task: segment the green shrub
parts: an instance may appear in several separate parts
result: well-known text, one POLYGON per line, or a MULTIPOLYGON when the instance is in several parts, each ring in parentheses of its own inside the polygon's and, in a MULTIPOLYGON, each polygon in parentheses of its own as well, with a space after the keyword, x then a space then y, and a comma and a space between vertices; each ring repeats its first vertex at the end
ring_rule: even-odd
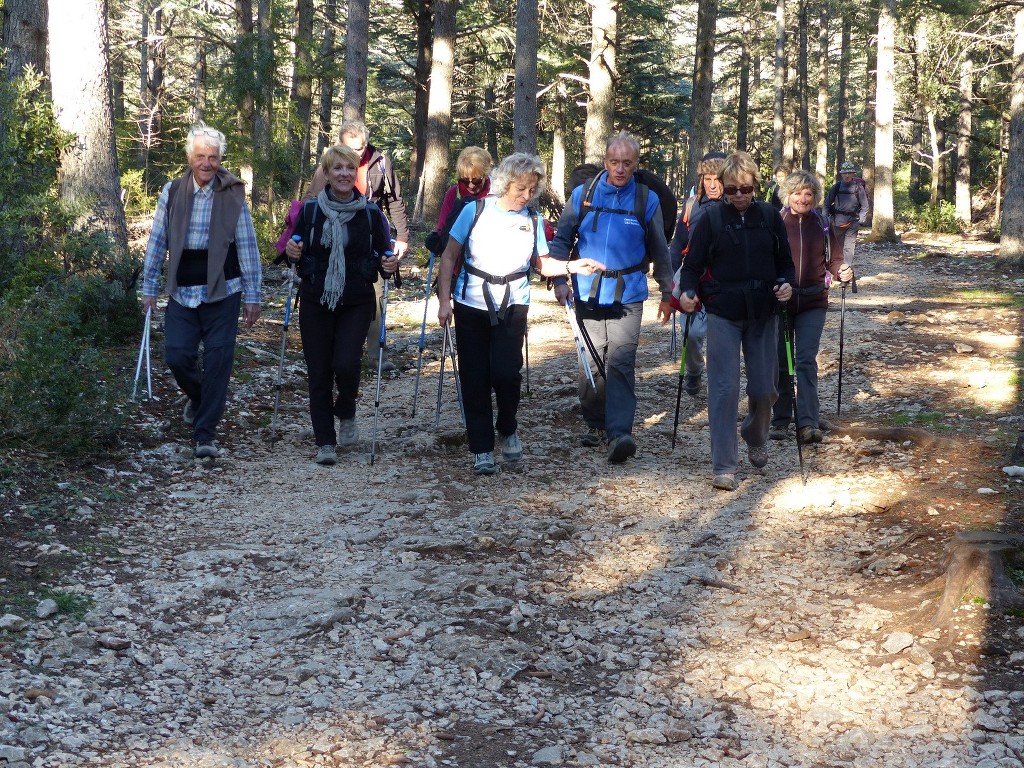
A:
POLYGON ((956 215, 955 205, 947 201, 940 201, 938 206, 928 205, 922 207, 917 224, 918 228, 923 231, 937 233, 962 234, 966 231, 966 225, 956 215))

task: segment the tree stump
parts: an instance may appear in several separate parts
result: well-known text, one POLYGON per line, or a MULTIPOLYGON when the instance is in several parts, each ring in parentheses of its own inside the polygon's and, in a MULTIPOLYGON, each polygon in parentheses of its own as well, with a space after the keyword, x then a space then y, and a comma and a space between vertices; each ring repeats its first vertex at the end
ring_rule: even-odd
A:
POLYGON ((1024 594, 1007 574, 1007 565, 1024 569, 1024 555, 1021 537, 1002 533, 985 531, 969 531, 956 534, 947 547, 944 563, 945 573, 926 587, 927 591, 942 589, 938 606, 931 620, 933 626, 948 627, 955 610, 967 596, 980 597, 996 609, 1024 608, 1024 594))

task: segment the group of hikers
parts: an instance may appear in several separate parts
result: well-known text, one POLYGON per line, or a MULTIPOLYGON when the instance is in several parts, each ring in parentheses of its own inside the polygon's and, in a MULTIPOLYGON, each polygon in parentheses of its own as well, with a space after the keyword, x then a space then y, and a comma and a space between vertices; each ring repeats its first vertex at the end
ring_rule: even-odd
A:
MULTIPOLYGON (((656 175, 638 169, 639 143, 623 131, 607 140, 603 164, 574 186, 554 229, 535 208, 548 183, 544 164, 536 154, 514 153, 493 167, 490 155, 480 147, 466 147, 457 159, 457 181, 448 191, 427 248, 439 255, 437 318, 447 338, 454 324, 455 359, 473 471, 483 476, 497 472, 496 451, 506 463, 521 460, 524 450, 517 423, 532 272, 546 278, 569 317, 581 362, 577 383, 582 419, 581 445, 605 450, 609 463, 620 464, 636 454, 636 357, 650 274, 660 290, 658 321, 674 323, 677 310, 686 316, 680 386, 697 398, 706 372, 713 487, 729 491, 738 488, 739 446, 737 435, 741 354, 746 374, 747 413, 739 429, 752 467, 767 466, 769 439, 786 440, 793 422, 798 443, 821 442, 816 363, 832 281, 850 282, 857 229, 867 216, 867 201, 853 163, 845 162, 823 205, 822 185, 812 173, 777 168, 770 203, 760 201, 759 167, 747 152, 710 152, 699 163, 696 187, 676 220, 676 200, 656 175)), ((364 123, 349 120, 340 127, 340 143, 325 150, 305 200, 295 203, 278 250, 300 277, 299 312, 317 464, 336 464, 338 447, 359 442, 356 412, 364 346, 370 352, 380 338, 380 363, 384 355, 380 297, 387 280, 395 277, 409 241, 407 219, 391 161, 371 145, 364 123)), ((226 142, 220 131, 198 124, 185 142, 189 169, 161 191, 143 269, 143 308, 154 310, 166 261, 165 359, 186 397, 184 420, 192 426, 197 458, 217 457, 216 429, 225 407, 240 303, 247 328, 259 319, 261 264, 242 184, 220 165, 226 142)))

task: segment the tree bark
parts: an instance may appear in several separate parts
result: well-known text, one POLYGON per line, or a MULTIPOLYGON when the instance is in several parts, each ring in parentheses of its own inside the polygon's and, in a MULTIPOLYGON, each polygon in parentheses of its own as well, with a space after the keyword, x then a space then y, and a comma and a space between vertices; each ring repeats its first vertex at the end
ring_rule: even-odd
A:
POLYGON ((798 97, 799 111, 797 123, 799 127, 800 137, 799 166, 805 170, 810 170, 810 126, 808 49, 809 45, 807 29, 808 11, 807 0, 799 0, 798 11, 798 97))
POLYGON ((566 97, 564 85, 560 83, 556 88, 555 109, 555 122, 552 140, 552 164, 549 178, 550 190, 560 203, 564 203, 566 199, 565 181, 566 175, 566 154, 565 147, 566 125, 566 97))
POLYGON ((584 139, 585 162, 601 163, 604 157, 606 141, 611 135, 614 123, 617 38, 617 20, 618 0, 593 0, 591 21, 592 37, 589 71, 589 94, 584 139))
POLYGON ((517 0, 516 23, 516 42, 514 56, 515 80, 515 90, 513 116, 513 151, 536 154, 538 113, 537 91, 538 64, 537 60, 538 46, 538 30, 537 25, 538 11, 537 0, 517 0))
POLYGON ((415 137, 410 164, 411 186, 418 189, 426 150, 426 133, 429 80, 431 65, 431 51, 433 36, 433 0, 423 0, 419 2, 407 0, 405 7, 416 17, 417 42, 417 57, 415 69, 414 132, 415 137))
POLYGON ((955 194, 956 217, 969 226, 972 218, 971 201, 971 146, 973 83, 973 64, 972 55, 968 50, 961 65, 960 82, 960 110, 958 124, 956 189, 955 194))
POLYGON ((435 11, 428 113, 426 151, 424 161, 424 170, 413 218, 415 222, 435 221, 446 189, 451 125, 452 89, 455 61, 456 19, 457 0, 435 0, 435 11))
POLYGON ((310 142, 312 110, 313 30, 314 9, 312 0, 298 0, 296 5, 295 56, 292 79, 292 101, 295 110, 294 119, 289 121, 289 138, 293 155, 299 160, 291 181, 292 198, 298 197, 304 180, 310 177, 310 142))
MULTIPOLYGON (((862 142, 862 176, 866 183, 869 206, 869 218, 873 215, 874 166, 875 162, 874 151, 876 132, 876 120, 875 111, 878 70, 878 46, 882 43, 875 41, 873 45, 869 37, 867 44, 866 86, 864 97, 864 123, 859 134, 862 142)), ((879 5, 888 2, 888 0, 876 0, 870 8, 871 27, 879 28, 879 5)))
POLYGON ((259 97, 256 107, 252 129, 253 143, 253 180, 251 190, 251 203, 254 210, 263 208, 273 202, 272 173, 270 169, 271 147, 271 128, 274 102, 275 72, 275 58, 273 48, 273 38, 271 0, 257 0, 257 49, 255 79, 259 97))
POLYGON ((875 118, 873 209, 871 239, 875 241, 897 241, 894 218, 893 195, 893 176, 894 140, 893 129, 895 102, 895 61, 896 5, 895 0, 884 0, 880 3, 878 20, 877 75, 875 118))
POLYGON ((847 138, 850 134, 849 117, 849 75, 851 56, 851 33, 852 25, 848 9, 844 4, 842 12, 840 59, 839 66, 839 78, 837 102, 837 116, 835 166, 835 173, 847 158, 847 138))
POLYGON ((912 70, 914 101, 914 116, 911 129, 910 170, 908 193, 911 202, 918 206, 927 199, 922 190, 922 178, 924 150, 924 125, 926 117, 924 104, 925 100, 923 76, 923 60, 929 44, 928 28, 923 15, 916 22, 914 34, 914 55, 912 59, 912 70))
POLYGON ((1014 23, 1013 75, 1011 79, 1010 120, 1008 136, 1008 158, 1006 166, 1006 190, 1003 200, 1000 243, 1000 259, 1020 265, 1024 263, 1024 7, 1015 12, 1014 23))
MULTIPOLYGON (((333 68, 325 65, 320 85, 319 117, 318 121, 317 142, 314 162, 318 161, 328 144, 333 143, 332 110, 334 95, 334 85, 333 68)), ((322 44, 320 48, 320 62, 326 62, 332 54, 335 40, 335 29, 337 17, 337 0, 326 0, 324 7, 325 21, 322 44)))
POLYGON ((821 185, 825 188, 828 171, 828 108, 829 86, 828 78, 829 48, 830 43, 828 9, 826 4, 820 9, 819 22, 818 53, 818 90, 816 128, 817 136, 815 158, 815 173, 821 185))
POLYGON ((342 120, 364 120, 366 107, 368 40, 369 30, 369 0, 349 0, 346 29, 345 90, 342 120))
POLYGON ((775 94, 773 120, 773 166, 777 166, 783 163, 785 132, 785 111, 786 57, 785 53, 786 35, 785 17, 786 7, 785 0, 777 0, 775 13, 776 21, 775 64, 774 82, 775 94))
POLYGON ((745 18, 742 23, 741 36, 740 66, 737 117, 736 149, 743 151, 747 150, 748 137, 749 103, 751 67, 751 22, 749 18, 745 18))
POLYGON ((108 63, 107 9, 105 0, 49 0, 50 70, 54 104, 59 125, 78 138, 62 157, 59 180, 61 198, 67 202, 85 206, 89 212, 79 221, 80 226, 110 232, 114 247, 126 256, 128 249, 127 228, 120 196, 120 176, 116 152, 108 63))
MULTIPOLYGON (((236 117, 236 126, 239 134, 243 136, 252 135, 255 116, 255 42, 252 6, 252 0, 236 0, 235 86, 238 97, 238 111, 236 117)), ((239 158, 238 169, 240 178, 252 191, 254 172, 251 158, 239 158)))
POLYGON ((711 127, 714 74, 715 42, 718 12, 718 0, 704 0, 698 4, 697 25, 694 65, 691 120, 690 153, 688 153, 686 178, 692 180, 696 179, 698 163, 711 146, 711 127))
POLYGON ((5 80, 11 80, 21 76, 27 67, 33 68, 36 72, 45 76, 48 72, 47 63, 47 3, 40 0, 5 0, 0 13, 2 17, 2 47, 5 51, 5 80))

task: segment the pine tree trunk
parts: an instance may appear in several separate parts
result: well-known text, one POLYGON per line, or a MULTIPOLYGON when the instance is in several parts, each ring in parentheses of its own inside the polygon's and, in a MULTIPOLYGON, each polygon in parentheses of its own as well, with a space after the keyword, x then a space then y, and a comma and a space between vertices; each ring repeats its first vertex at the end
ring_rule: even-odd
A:
POLYGON ((851 56, 850 50, 851 42, 851 22, 849 10, 844 5, 842 13, 841 39, 837 104, 837 116, 835 164, 834 168, 837 175, 838 169, 847 158, 847 138, 850 134, 849 117, 849 75, 851 56))
POLYGON ((5 0, 0 12, 2 16, 2 45, 5 55, 5 80, 11 80, 21 76, 27 67, 31 67, 38 73, 44 75, 48 72, 47 63, 47 3, 40 0, 5 0))
POLYGON ((62 158, 59 176, 61 199, 85 206, 89 211, 79 224, 112 234, 114 248, 126 255, 128 251, 126 220, 120 198, 120 176, 116 152, 108 64, 108 43, 105 0, 49 0, 50 70, 54 104, 59 125, 77 138, 62 158))
POLYGON ((367 70, 369 19, 369 0, 349 0, 346 29, 345 90, 342 120, 361 120, 365 118, 367 83, 367 70))
MULTIPOLYGON (((874 179, 874 152, 876 132, 876 122, 875 111, 878 69, 878 41, 868 41, 867 47, 866 85, 864 97, 864 122, 859 135, 862 142, 862 160, 861 164, 862 174, 866 184, 869 204, 869 219, 873 214, 871 210, 873 201, 874 179)), ((874 0, 874 4, 870 8, 870 27, 879 28, 879 4, 888 0, 874 0)), ((851 149, 852 154, 856 158, 856 153, 851 149)))
POLYGON ((433 0, 423 0, 419 2, 408 0, 405 7, 415 13, 417 34, 417 57, 415 70, 414 139, 410 164, 411 186, 417 189, 422 174, 425 151, 429 79, 431 66, 431 51, 433 35, 433 0))
POLYGON ((799 161, 799 167, 805 170, 810 170, 810 126, 808 52, 809 46, 807 28, 808 11, 807 0, 800 0, 798 7, 798 74, 797 79, 799 112, 796 124, 799 128, 800 138, 799 161))
POLYGON ((1013 75, 1011 79, 1010 120, 1008 136, 1008 158, 1006 166, 1006 191, 1004 196, 1001 222, 1000 259, 1017 265, 1024 264, 1024 8, 1017 10, 1014 17, 1013 75))
POLYGON ((269 206, 273 201, 272 173, 270 169, 273 98, 275 83, 275 59, 273 49, 273 37, 271 7, 271 0, 257 0, 257 51, 255 73, 255 82, 258 89, 259 100, 256 106, 252 128, 253 144, 253 180, 251 190, 251 203, 254 210, 269 206))
POLYGON ((824 189, 828 175, 828 108, 829 86, 828 80, 829 48, 830 40, 828 18, 828 8, 823 6, 819 16, 818 59, 818 89, 816 125, 817 135, 815 158, 815 172, 820 184, 824 189))
POLYGON ((564 86, 560 84, 556 89, 555 112, 555 122, 552 140, 552 163, 549 181, 552 194, 557 198, 560 203, 564 203, 566 196, 565 184, 566 166, 565 138, 566 132, 566 117, 565 113, 566 99, 564 86))
POLYGON ((897 241, 894 218, 893 193, 894 125, 895 95, 895 63, 896 7, 895 0, 884 0, 880 3, 878 23, 876 106, 875 111, 874 173, 873 207, 871 239, 875 241, 897 241))
MULTIPOLYGON (((329 144, 333 144, 332 110, 335 85, 331 67, 325 67, 325 74, 320 81, 320 98, 318 110, 318 124, 316 150, 314 157, 314 163, 318 162, 324 150, 329 144)), ((321 60, 327 60, 334 48, 335 37, 334 30, 337 18, 337 0, 326 0, 324 7, 325 22, 320 51, 321 60)))
POLYGON ((696 179, 697 166, 704 154, 711 148, 711 133, 712 103, 714 81, 715 42, 718 12, 718 0, 704 0, 698 4, 697 25, 692 99, 690 150, 687 160, 687 179, 696 179))
POLYGON ((960 91, 960 112, 958 122, 957 165, 955 199, 956 217, 969 226, 972 218, 971 201, 971 146, 973 83, 973 62, 969 51, 961 64, 960 91))
POLYGON ((295 49, 295 58, 292 77, 292 101, 295 111, 294 119, 289 121, 289 137, 293 156, 298 158, 298 165, 294 172, 291 185, 292 197, 298 197, 304 180, 310 178, 310 139, 312 110, 313 28, 313 0, 298 0, 296 8, 295 49))
POLYGON ((774 77, 775 95, 773 119, 773 167, 783 164, 785 135, 785 92, 787 63, 785 54, 786 36, 785 16, 786 10, 785 0, 777 0, 775 16, 776 21, 775 60, 775 70, 774 77))
POLYGON ((605 144, 613 131, 615 100, 614 82, 616 77, 617 33, 617 14, 618 0, 592 0, 592 38, 589 71, 589 98, 587 104, 587 116, 584 136, 585 162, 601 163, 605 153, 605 144))
POLYGON ((435 221, 446 189, 451 125, 452 87, 455 62, 454 58, 456 31, 456 18, 457 0, 436 0, 427 128, 427 137, 423 176, 421 182, 422 194, 418 195, 414 218, 415 222, 435 221))
POLYGON ((538 65, 537 61, 538 41, 537 17, 538 11, 537 0, 517 0, 516 23, 516 42, 514 56, 515 80, 515 93, 513 113, 513 151, 536 154, 537 144, 538 103, 537 98, 537 79, 538 65))
MULTIPOLYGON (((236 20, 235 74, 238 97, 238 111, 236 117, 236 125, 239 135, 244 136, 252 135, 255 117, 255 42, 252 6, 252 0, 236 0, 235 10, 236 20)), ((238 159, 237 167, 240 178, 252 192, 254 171, 251 157, 238 159)))
POLYGON ((911 131, 911 161, 908 194, 912 203, 919 205, 924 201, 925 197, 922 191, 922 160, 924 153, 924 136, 925 108, 924 83, 922 79, 922 61, 928 47, 928 28, 923 16, 917 20, 914 35, 914 55, 912 61, 912 70, 914 101, 915 105, 911 131))
POLYGON ((749 19, 744 19, 742 24, 737 119, 736 149, 742 151, 747 150, 748 137, 749 103, 751 67, 751 23, 749 19))

